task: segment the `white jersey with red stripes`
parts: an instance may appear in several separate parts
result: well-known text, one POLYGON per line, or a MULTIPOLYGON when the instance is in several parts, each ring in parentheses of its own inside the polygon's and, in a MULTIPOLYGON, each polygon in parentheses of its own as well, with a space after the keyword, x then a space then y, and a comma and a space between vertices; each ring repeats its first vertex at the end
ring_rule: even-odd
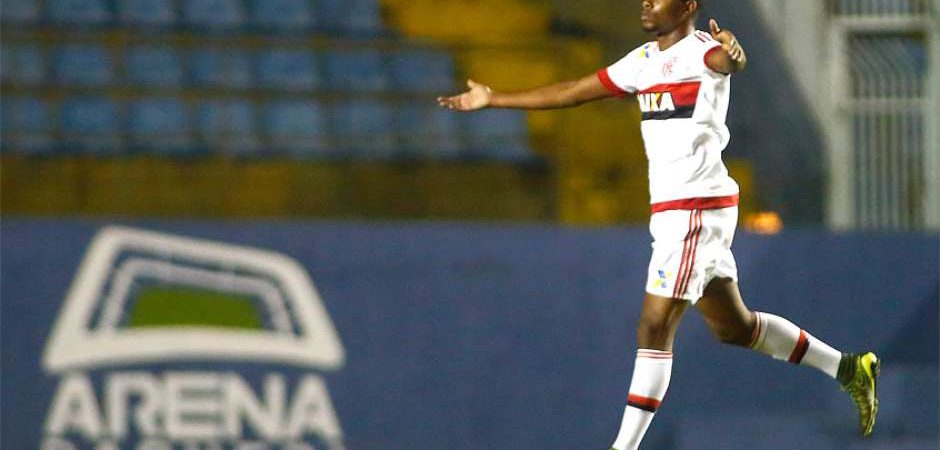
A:
POLYGON ((660 50, 656 41, 643 44, 612 65, 599 71, 598 77, 607 89, 620 98, 635 93, 642 113, 641 129, 649 162, 649 185, 653 212, 680 209, 712 209, 738 205, 738 186, 730 176, 720 156, 728 144, 730 133, 725 123, 730 99, 730 76, 711 70, 705 63, 706 55, 722 45, 705 32, 695 31, 665 50, 660 50))

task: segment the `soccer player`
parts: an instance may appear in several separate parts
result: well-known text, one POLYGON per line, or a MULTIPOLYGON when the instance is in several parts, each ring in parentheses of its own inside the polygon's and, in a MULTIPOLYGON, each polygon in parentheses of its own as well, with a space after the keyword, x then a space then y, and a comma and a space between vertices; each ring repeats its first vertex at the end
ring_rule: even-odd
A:
POLYGON ((641 128, 649 165, 653 250, 637 333, 638 350, 621 427, 612 447, 617 450, 636 450, 663 399, 671 377, 674 335, 686 309, 692 304, 700 311, 711 331, 723 343, 745 347, 794 364, 811 366, 837 380, 858 407, 861 433, 867 437, 872 433, 878 407, 876 385, 880 364, 875 353, 853 354, 839 352, 783 317, 749 310, 738 291, 736 265, 730 248, 737 221, 738 185, 730 178, 720 156, 731 136, 725 122, 729 104, 731 75, 747 66, 747 55, 733 32, 722 30, 714 19, 709 21, 710 33, 696 30, 694 24, 703 0, 642 0, 641 27, 655 37, 610 66, 582 78, 517 92, 500 92, 468 79, 469 90, 459 95, 437 98, 439 105, 462 112, 490 108, 545 109, 571 107, 599 99, 636 95, 642 114, 641 128))

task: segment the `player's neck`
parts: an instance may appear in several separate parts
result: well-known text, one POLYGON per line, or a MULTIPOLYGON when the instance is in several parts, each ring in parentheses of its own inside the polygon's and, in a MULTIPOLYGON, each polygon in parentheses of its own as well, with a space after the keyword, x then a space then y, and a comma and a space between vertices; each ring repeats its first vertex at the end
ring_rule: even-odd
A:
POLYGON ((656 40, 660 51, 664 51, 695 31, 694 24, 688 22, 687 24, 681 25, 675 29, 666 33, 656 35, 656 40))

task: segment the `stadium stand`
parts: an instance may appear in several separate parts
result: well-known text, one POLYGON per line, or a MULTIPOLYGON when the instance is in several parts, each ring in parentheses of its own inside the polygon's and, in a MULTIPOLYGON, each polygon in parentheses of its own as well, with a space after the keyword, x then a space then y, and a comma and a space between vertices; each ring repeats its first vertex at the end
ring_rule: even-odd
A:
POLYGON ((66 25, 88 26, 105 25, 112 19, 112 14, 105 0, 48 0, 47 2, 49 19, 54 23, 66 25))
POLYGON ((54 55, 54 62, 57 80, 64 86, 86 86, 105 87, 114 81, 111 56, 104 46, 95 44, 71 44, 59 48, 54 55))
POLYGON ((184 80, 184 73, 180 57, 174 48, 150 46, 136 46, 128 50, 125 62, 126 67, 127 79, 130 83, 140 86, 164 87, 169 86, 181 86, 184 80))
POLYGON ((316 17, 308 0, 252 0, 250 10, 251 16, 250 20, 251 24, 264 30, 276 33, 287 33, 311 30, 316 24, 316 17))
POLYGON ((106 154, 113 153, 119 150, 120 139, 118 134, 120 129, 119 120, 119 107, 111 99, 104 97, 80 97, 68 99, 62 103, 60 114, 64 150, 68 152, 76 152, 86 154, 106 154))
POLYGON ((530 159, 532 153, 525 137, 526 129, 526 114, 521 111, 492 109, 464 116, 465 128, 469 134, 469 154, 472 158, 501 160, 509 162, 530 159))
POLYGON ((302 158, 321 157, 336 155, 331 149, 326 138, 326 114, 319 103, 310 101, 288 100, 275 100, 266 106, 264 121, 265 130, 273 152, 287 154, 302 158))
POLYGON ((243 25, 245 21, 245 12, 242 3, 238 0, 186 0, 181 3, 184 21, 188 25, 197 30, 209 29, 209 30, 232 29, 243 25))
POLYGON ((32 24, 38 22, 40 18, 40 9, 38 3, 34 0, 4 0, 0 13, 0 18, 5 22, 23 24, 32 24))
POLYGON ((240 100, 209 100, 200 105, 198 113, 199 128, 204 146, 209 149, 233 155, 249 155, 256 154, 262 149, 255 127, 255 106, 250 101, 240 100))
POLYGON ((172 0, 122 0, 118 2, 118 15, 121 22, 127 25, 138 26, 169 26, 174 24, 177 20, 177 13, 174 8, 172 0))
POLYGON ((332 51, 325 54, 326 77, 329 88, 340 91, 355 91, 378 92, 386 90, 389 84, 385 71, 384 63, 382 54, 375 50, 355 50, 351 51, 332 51))
POLYGON ((321 28, 328 32, 343 35, 362 35, 366 36, 377 35, 383 31, 378 0, 318 0, 316 3, 318 15, 321 19, 321 28))
MULTIPOLYGON (((57 122, 58 107, 28 117, 51 120, 43 143, 62 135, 61 147, 90 153, 95 142, 105 146, 100 153, 213 154, 277 154, 308 158, 387 160, 406 158, 491 160, 511 163, 531 157, 525 114, 495 112, 467 118, 435 108, 432 95, 457 91, 458 62, 452 50, 427 43, 405 43, 386 33, 378 0, 49 0, 45 2, 5 1, 2 19, 23 34, 14 40, 4 40, 2 50, 2 80, 6 89, 51 85, 67 98, 57 122), (69 25, 62 32, 77 33, 74 40, 66 36, 41 39, 32 27, 44 24, 69 25), (295 39, 302 32, 322 40, 315 45, 295 39), (107 30, 120 30, 127 35, 116 40, 107 30), (279 97, 287 94, 303 97, 294 102, 279 97), (97 118, 78 117, 93 112, 103 114, 97 118), (343 143, 332 149, 327 143, 343 143)), ((4 136, 5 150, 16 152, 25 140, 4 136)))
POLYGON ((447 52, 432 50, 417 50, 404 50, 393 53, 389 59, 389 72, 391 76, 393 86, 396 90, 405 92, 428 93, 451 92, 455 90, 455 70, 453 58, 447 52))
POLYGON ((197 48, 191 52, 190 59, 192 66, 191 74, 193 83, 200 87, 208 87, 238 89, 250 88, 254 83, 253 65, 250 56, 243 50, 228 48, 197 48))
POLYGON ((187 106, 180 100, 173 98, 160 98, 152 97, 132 101, 128 106, 128 130, 130 135, 132 148, 140 150, 173 155, 190 155, 196 153, 190 134, 190 121, 187 106))
POLYGON ((49 109, 47 103, 39 99, 28 97, 16 97, 12 98, 4 98, 0 105, 2 109, 2 132, 6 145, 0 146, 5 151, 10 147, 28 154, 42 153, 51 149, 52 143, 51 133, 53 129, 49 109))
POLYGON ((334 106, 331 116, 333 117, 335 130, 338 140, 337 145, 350 154, 365 160, 390 159, 396 155, 397 150, 392 128, 393 124, 393 116, 392 109, 385 103, 369 100, 354 100, 347 102, 342 102, 334 106))
POLYGON ((296 91, 313 91, 319 83, 317 66, 313 53, 303 49, 270 49, 260 54, 258 62, 258 85, 263 88, 296 91))
POLYGON ((445 160, 459 159, 464 150, 460 134, 457 117, 449 111, 439 108, 435 105, 408 104, 401 106, 398 110, 396 130, 416 130, 412 132, 400 132, 400 144, 403 155, 420 159, 445 160))
POLYGON ((37 85, 43 83, 45 76, 45 64, 41 48, 36 44, 13 44, 3 43, 0 49, 0 78, 4 82, 8 82, 26 85, 37 85))

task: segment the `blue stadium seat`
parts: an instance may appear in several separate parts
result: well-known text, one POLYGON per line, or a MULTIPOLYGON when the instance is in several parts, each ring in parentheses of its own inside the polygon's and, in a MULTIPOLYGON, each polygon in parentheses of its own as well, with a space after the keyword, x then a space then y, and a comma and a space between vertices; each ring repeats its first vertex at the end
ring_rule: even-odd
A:
POLYGON ((252 87, 254 82, 252 61, 246 53, 232 49, 198 49, 191 54, 192 79, 195 84, 205 87, 246 88, 252 87))
POLYGON ((455 70, 453 58, 447 52, 428 50, 399 51, 390 58, 390 71, 394 87, 398 90, 412 92, 425 92, 446 93, 454 89, 455 70))
POLYGON ((194 152, 190 134, 190 123, 187 106, 181 101, 174 98, 149 98, 132 102, 129 107, 129 130, 132 141, 135 148, 163 153, 178 154, 194 152))
POLYGON ((58 23, 77 25, 101 25, 111 20, 112 16, 111 12, 108 7, 106 0, 47 0, 48 13, 51 20, 58 23))
POLYGON ((268 104, 266 108, 264 122, 266 133, 269 137, 272 150, 279 152, 283 152, 300 157, 320 157, 329 156, 330 148, 328 144, 325 122, 327 116, 319 103, 310 101, 288 100, 279 100, 268 104))
POLYGON ((488 109, 464 115, 468 136, 468 155, 475 158, 491 159, 512 162, 518 162, 536 159, 528 144, 527 116, 525 112, 516 110, 494 109, 488 109))
POLYGON ((173 0, 122 0, 118 2, 119 4, 119 12, 120 20, 127 24, 153 26, 168 26, 172 25, 176 22, 177 14, 173 7, 173 0))
POLYGON ((42 100, 28 97, 14 97, 12 98, 4 98, 0 105, 2 112, 0 137, 2 135, 2 147, 4 152, 9 151, 27 153, 40 153, 51 149, 52 145, 51 132, 53 128, 50 117, 48 105, 42 100))
POLYGON ((351 35, 373 35, 382 31, 382 25, 378 0, 317 0, 317 14, 320 19, 321 28, 332 33, 351 35))
POLYGON ((183 15, 187 24, 197 27, 206 27, 220 29, 238 27, 244 24, 244 12, 240 0, 186 0, 181 3, 183 11, 183 15))
POLYGON ((319 79, 313 54, 309 51, 297 49, 271 49, 259 55, 259 86, 271 89, 280 89, 296 91, 312 90, 317 86, 319 79))
POLYGON ((73 44, 60 48, 56 53, 54 62, 57 80, 64 85, 101 86, 109 84, 113 80, 111 56, 104 46, 88 44, 73 44))
POLYGON ((312 10, 310 0, 251 0, 251 21, 253 25, 273 31, 289 32, 306 30, 312 28, 315 24, 315 17, 312 10))
POLYGON ((401 148, 405 155, 424 158, 445 160, 458 158, 463 150, 457 119, 457 114, 452 111, 441 108, 435 105, 427 105, 407 104, 398 109, 397 125, 396 129, 400 130, 401 148))
POLYGON ((0 52, 0 78, 5 82, 27 85, 37 85, 42 83, 44 79, 45 67, 42 50, 35 44, 17 44, 3 43, 0 52))
POLYGON ((394 112, 385 104, 377 101, 357 100, 337 104, 333 112, 334 122, 334 129, 338 147, 348 156, 357 159, 390 159, 394 157, 398 149, 393 130, 394 112))
POLYGON ((182 84, 184 75, 179 56, 175 49, 167 47, 147 46, 137 46, 128 50, 125 62, 128 80, 132 83, 143 86, 178 86, 182 84))
POLYGON ((4 22, 31 24, 38 22, 40 17, 40 10, 39 3, 35 0, 3 0, 0 10, 0 18, 4 22))
POLYGON ((69 99, 63 102, 60 112, 60 120, 63 139, 62 143, 66 150, 88 153, 111 153, 120 147, 120 125, 118 108, 114 101, 105 97, 82 97, 69 99))
POLYGON ((242 155, 254 153, 260 149, 260 144, 256 132, 255 107, 250 101, 238 100, 215 100, 205 102, 200 106, 198 114, 199 128, 204 142, 211 152, 219 152, 242 155))
POLYGON ((364 91, 371 92, 382 91, 388 88, 389 83, 385 71, 384 62, 380 52, 372 50, 358 50, 345 52, 333 52, 327 53, 325 58, 327 81, 331 89, 347 91, 364 91))

